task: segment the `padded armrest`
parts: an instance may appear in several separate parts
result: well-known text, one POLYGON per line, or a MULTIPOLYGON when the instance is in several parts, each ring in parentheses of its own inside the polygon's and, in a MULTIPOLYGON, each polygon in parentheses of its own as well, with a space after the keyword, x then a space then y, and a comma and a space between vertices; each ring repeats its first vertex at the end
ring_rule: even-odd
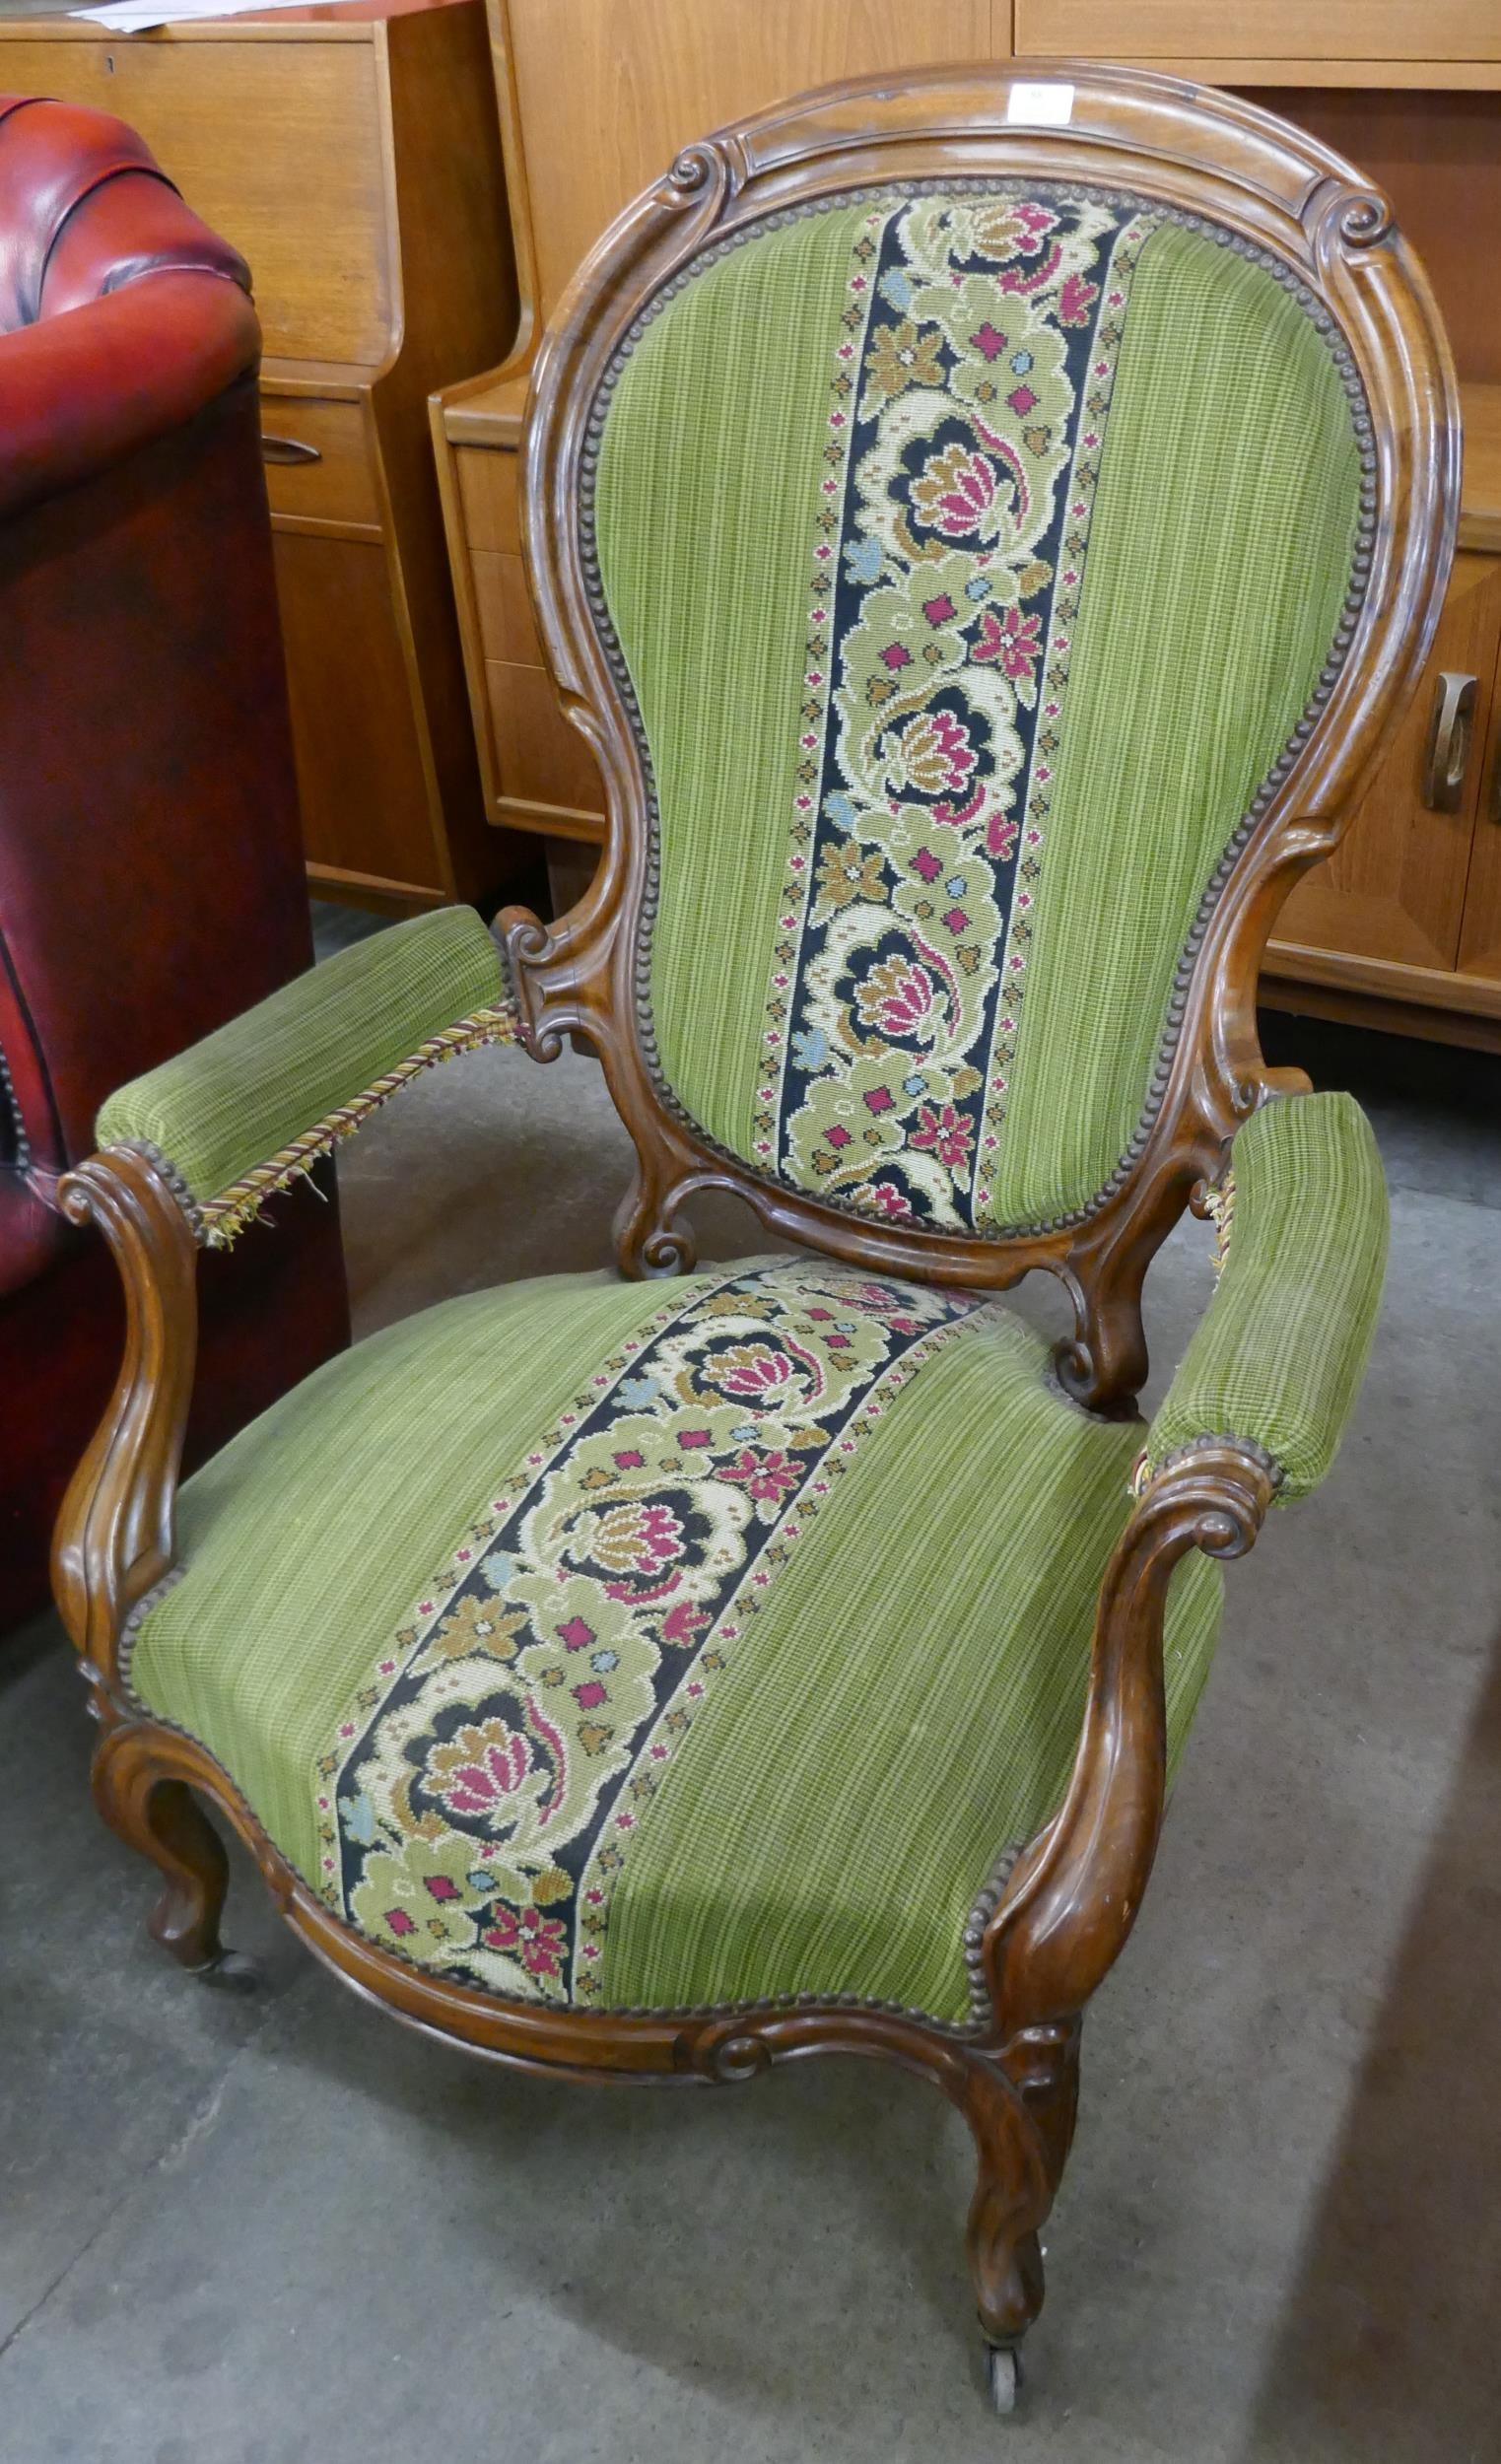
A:
POLYGON ((1150 1472, 1176 1450, 1201 1435, 1232 1435, 1262 1445, 1281 1469, 1280 1503, 1312 1492, 1330 1468, 1364 1376, 1381 1299, 1390 1227, 1385 1181, 1374 1135, 1361 1108, 1344 1093, 1284 1097, 1261 1109, 1236 1134, 1220 1196, 1226 1251, 1221 1280, 1151 1425, 1146 1461, 1150 1472))
POLYGON ((310 970, 194 1046, 113 1093, 99 1112, 99 1144, 144 1143, 165 1161, 203 1240, 222 1246, 277 1188, 286 1186, 413 1074, 477 1044, 515 1041, 518 1023, 494 940, 472 908, 438 910, 374 935, 310 970))

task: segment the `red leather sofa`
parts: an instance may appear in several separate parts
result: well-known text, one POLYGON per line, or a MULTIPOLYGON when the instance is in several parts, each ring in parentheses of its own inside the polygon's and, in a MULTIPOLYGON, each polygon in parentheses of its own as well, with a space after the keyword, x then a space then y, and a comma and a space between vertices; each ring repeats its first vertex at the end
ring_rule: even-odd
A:
MULTIPOLYGON (((135 134, 110 117, 46 101, 0 97, 0 1629, 44 1601, 49 1527, 68 1477, 108 1396, 123 1333, 114 1272, 102 1244, 69 1228, 51 1205, 58 1175, 93 1150, 93 1118, 103 1095, 276 988, 311 958, 257 414, 258 331, 243 261, 190 213, 135 134)), ((201 1458, 349 1338, 336 1209, 307 1189, 285 1203, 277 1236, 201 1260, 201 1375, 188 1455, 201 1458)))

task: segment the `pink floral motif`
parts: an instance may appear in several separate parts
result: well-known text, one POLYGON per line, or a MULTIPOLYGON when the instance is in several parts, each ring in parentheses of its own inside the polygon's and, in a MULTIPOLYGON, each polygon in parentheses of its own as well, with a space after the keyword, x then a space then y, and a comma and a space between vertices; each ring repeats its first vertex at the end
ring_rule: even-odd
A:
POLYGON ((516 1913, 505 1908, 496 1909, 494 1923, 482 1933, 481 1940, 490 1948, 518 1958, 522 1966, 533 1976, 556 1978, 561 1971, 561 1957, 566 1941, 564 1925, 531 1906, 516 1913))
POLYGON ((997 472, 989 457, 953 443, 931 457, 912 486, 912 500, 920 518, 929 527, 952 539, 965 538, 980 530, 989 514, 996 496, 997 472))
POLYGON ((892 1219, 911 1219, 914 1212, 911 1200, 904 1192, 888 1181, 876 1180, 864 1184, 854 1194, 855 1202, 864 1208, 892 1219))
POLYGON ((1009 678, 1030 680, 1042 651, 1041 615, 1036 613, 1024 617, 1014 605, 1000 614, 992 608, 986 609, 972 655, 977 663, 995 661, 1009 678))
POLYGON ((1018 821, 997 810, 989 819, 986 837, 987 852, 995 862, 1004 862, 1009 860, 1016 847, 1019 829, 1018 821))
POLYGON ((698 1634, 710 1621, 707 1611, 688 1601, 680 1601, 663 1616, 660 1629, 663 1640, 678 1647, 690 1647, 698 1634))
POLYGON ((1006 200, 978 211, 975 226, 975 246, 993 261, 1002 263, 1015 254, 1035 255, 1049 233, 1058 227, 1058 217, 1034 200, 1006 200))
POLYGON ((1044 289, 1058 271, 1062 257, 1061 247, 1056 243, 1030 272, 1024 273, 1015 266, 1006 268, 1000 275, 999 282, 1002 291, 1013 294, 1028 295, 1044 289))
POLYGON ((1099 295, 1099 287, 1078 273, 1072 273, 1065 278, 1059 292, 1058 311, 1060 322, 1072 326, 1081 326, 1088 322, 1089 309, 1099 295))
POLYGON ((925 795, 961 793, 978 761, 965 724, 948 709, 924 711, 908 722, 898 738, 901 765, 908 783, 925 795))
POLYGON ((799 1373, 787 1353, 770 1344, 755 1342, 735 1346, 718 1356, 705 1372, 706 1381, 729 1396, 757 1401, 781 1399, 799 1373))
POLYGON ((938 1004, 938 989, 927 969, 903 955, 877 964, 856 992, 856 1010, 860 1022, 887 1037, 909 1039, 921 1036, 933 1018, 938 1004))
POLYGON ((910 1144, 915 1148, 934 1151, 947 1170, 957 1175, 970 1161, 974 1127, 950 1103, 935 1109, 925 1104, 920 1108, 917 1125, 910 1132, 910 1144))
POLYGON ((759 1454, 747 1446, 720 1468, 721 1477, 745 1489, 755 1502, 777 1505, 801 1481, 803 1467, 783 1449, 759 1454))
POLYGON ((483 1724, 463 1728, 449 1744, 438 1746, 430 1757, 425 1777, 427 1786, 457 1815, 475 1817, 493 1816, 509 1810, 508 1803, 522 1786, 532 1766, 531 1750, 526 1739, 498 1717, 483 1724))
POLYGON ((678 1517, 665 1503, 654 1501, 630 1501, 597 1512, 582 1524, 579 1553, 618 1574, 634 1574, 648 1580, 654 1578, 683 1553, 686 1533, 678 1517))

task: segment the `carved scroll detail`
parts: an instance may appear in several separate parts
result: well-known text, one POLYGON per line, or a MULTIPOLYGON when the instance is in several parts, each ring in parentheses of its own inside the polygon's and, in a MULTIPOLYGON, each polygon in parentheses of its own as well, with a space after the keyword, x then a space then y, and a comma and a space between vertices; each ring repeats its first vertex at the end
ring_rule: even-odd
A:
POLYGON ((1246 1553, 1255 1540, 1275 1488, 1275 1469, 1262 1450, 1222 1436, 1179 1449, 1145 1487, 1111 1560, 1101 1591, 1084 1726, 1070 1785, 1061 1811, 1018 1866, 982 1946, 984 1968, 998 2030, 1004 2038, 1071 2020, 1102 1982, 1128 1936, 1150 1874, 1162 1818, 1166 1773, 1166 1729, 1162 1658, 1163 1627, 1170 1575, 1192 1547, 1225 1560, 1246 1553))
POLYGON ((54 1585, 60 1610, 106 1718, 117 1708, 116 1668, 121 1629, 133 1606, 171 1569, 175 1559, 175 1494, 196 1356, 196 1247, 192 1229, 167 1179, 144 1151, 121 1148, 96 1156, 62 1179, 58 1192, 60 1208, 73 1223, 97 1225, 112 1251, 125 1293, 126 1333, 121 1369, 98 1430, 71 1482, 58 1520, 53 1552, 54 1585))

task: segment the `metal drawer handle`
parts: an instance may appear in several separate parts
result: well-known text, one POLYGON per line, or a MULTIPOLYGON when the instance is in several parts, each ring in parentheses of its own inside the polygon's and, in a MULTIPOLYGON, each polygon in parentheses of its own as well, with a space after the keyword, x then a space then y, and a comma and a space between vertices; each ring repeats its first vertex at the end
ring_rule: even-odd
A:
POLYGON ((1435 681, 1435 698, 1424 772, 1422 801, 1433 812, 1459 811, 1463 801, 1478 680, 1472 675, 1441 670, 1435 681))
POLYGON ((319 448, 301 441, 263 432, 261 443, 263 459, 270 464, 293 465, 318 462, 322 458, 319 448))

